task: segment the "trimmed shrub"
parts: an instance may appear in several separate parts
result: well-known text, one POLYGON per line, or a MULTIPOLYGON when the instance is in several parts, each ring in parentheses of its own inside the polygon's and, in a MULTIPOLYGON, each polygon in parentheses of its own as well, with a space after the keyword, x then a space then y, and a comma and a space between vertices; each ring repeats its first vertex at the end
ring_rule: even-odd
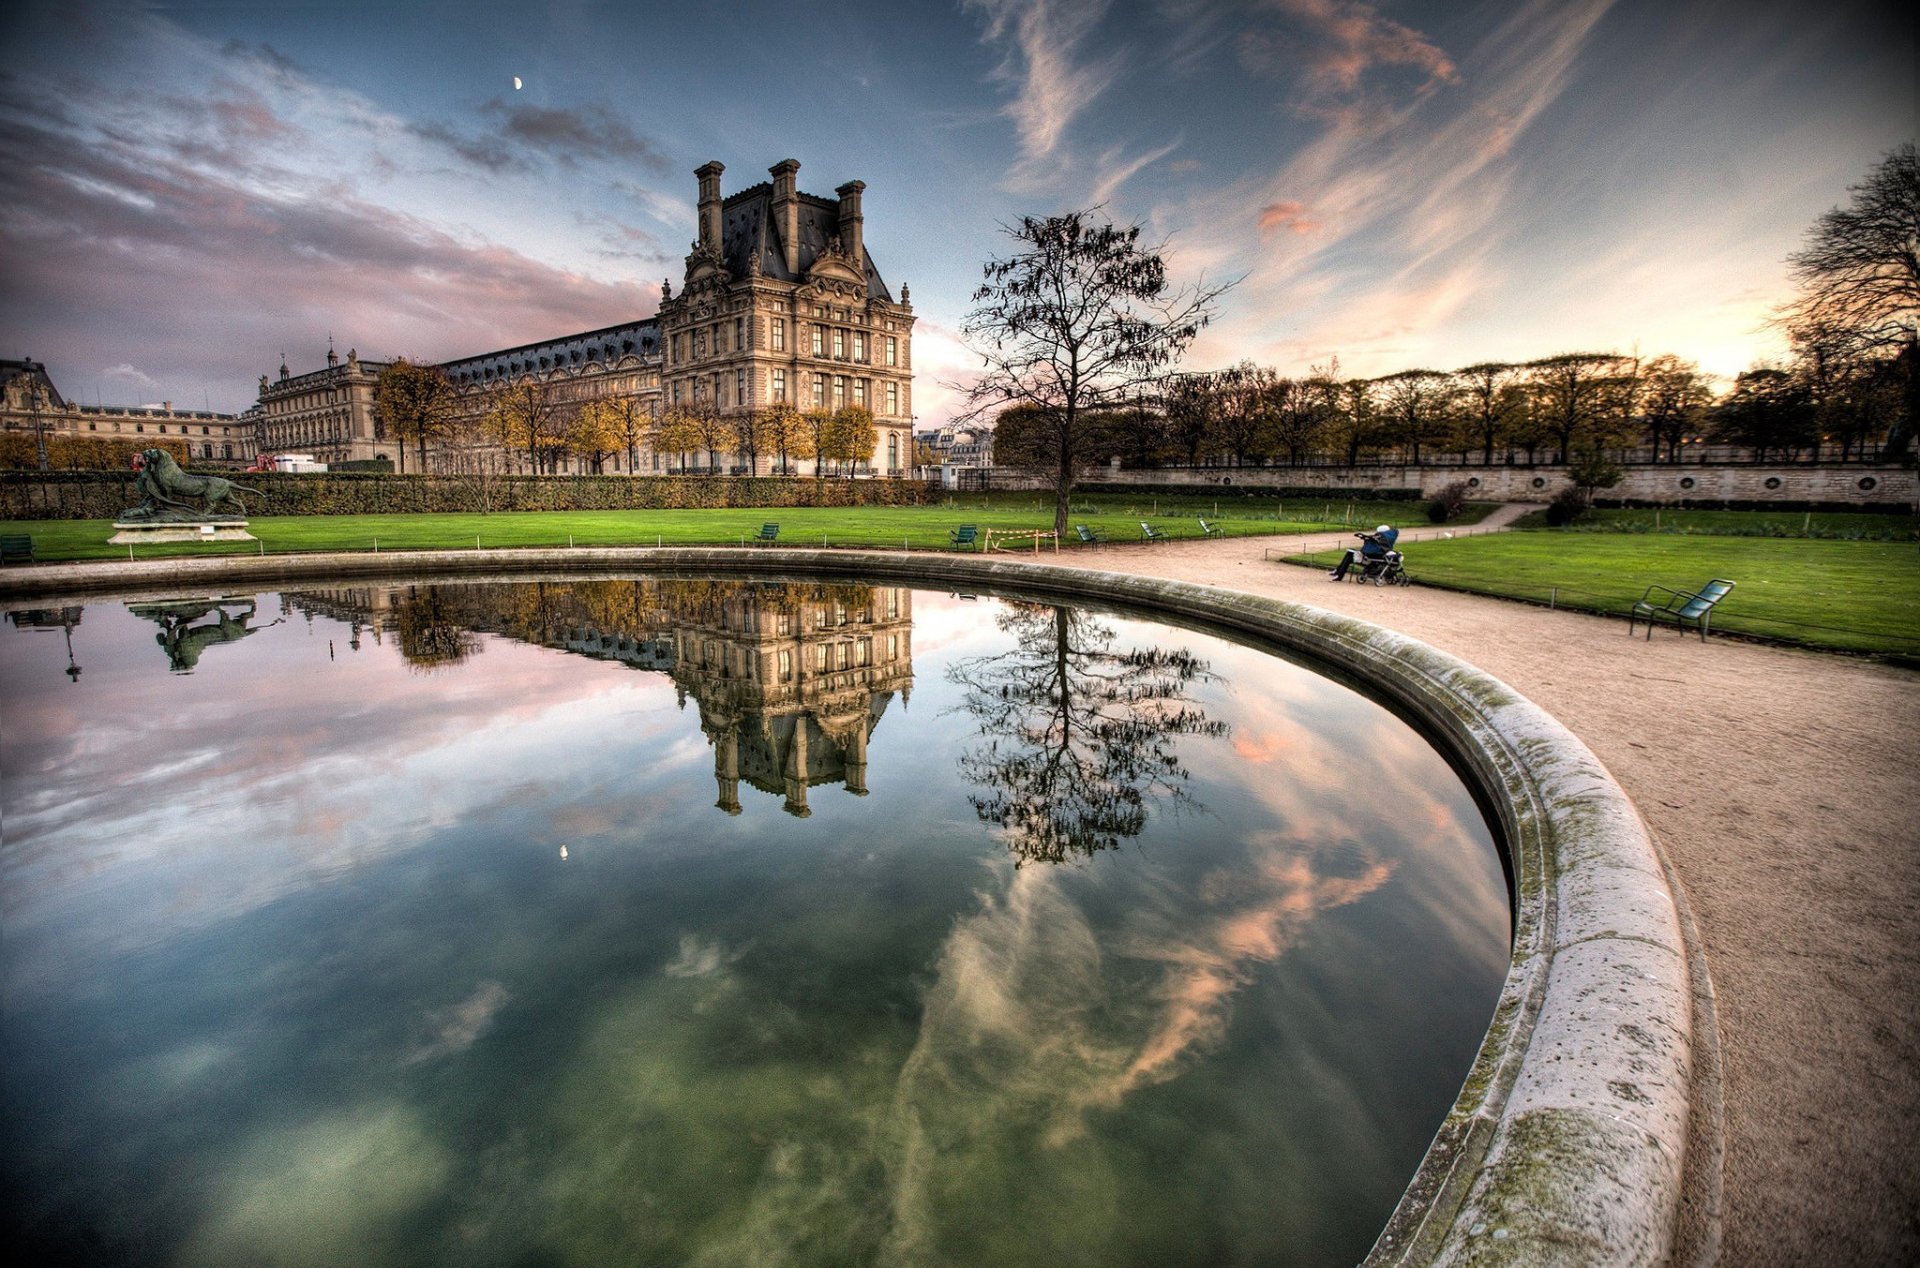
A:
MULTIPOLYGON (((880 479, 847 480, 799 478, 676 476, 496 476, 486 480, 453 476, 387 475, 331 472, 305 474, 219 471, 240 485, 250 515, 314 515, 725 508, 730 507, 926 505, 942 496, 936 487, 919 481, 880 479)), ((132 470, 120 471, 0 472, 0 519, 110 519, 138 503, 132 470)))
POLYGON ((1588 508, 1584 490, 1569 484, 1554 495, 1545 512, 1547 523, 1558 528, 1571 524, 1586 514, 1588 508))
POLYGON ((1442 524, 1458 516, 1465 507, 1468 499, 1469 487, 1465 482, 1456 481, 1442 488, 1428 504, 1428 515, 1431 523, 1442 524))

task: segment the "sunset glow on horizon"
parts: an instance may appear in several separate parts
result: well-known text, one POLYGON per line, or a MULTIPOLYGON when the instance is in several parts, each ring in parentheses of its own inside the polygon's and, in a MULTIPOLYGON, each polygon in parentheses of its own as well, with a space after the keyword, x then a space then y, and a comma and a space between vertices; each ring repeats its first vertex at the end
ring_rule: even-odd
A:
POLYGON ((1677 354, 1722 380, 1785 349, 1767 318, 1791 292, 1785 261, 1814 219, 1914 130, 1913 22, 1889 5, 1549 0, 1458 6, 1345 0, 979 0, 908 8, 850 1, 818 7, 634 13, 595 5, 465 6, 456 24, 435 8, 17 5, 0 65, 0 140, 13 181, 0 216, 0 339, 9 357, 36 357, 77 401, 245 409, 284 349, 296 374, 322 365, 329 339, 368 358, 450 359, 651 316, 664 278, 678 287, 694 226, 695 166, 718 158, 729 195, 792 156, 808 193, 865 181, 867 247, 893 293, 910 284, 917 314, 915 408, 921 427, 946 422, 973 363, 955 338, 985 260, 1009 249, 1000 225, 1093 204, 1165 241, 1177 279, 1238 280, 1187 361, 1199 369, 1250 359, 1292 374, 1334 360, 1353 376, 1590 350, 1677 354))

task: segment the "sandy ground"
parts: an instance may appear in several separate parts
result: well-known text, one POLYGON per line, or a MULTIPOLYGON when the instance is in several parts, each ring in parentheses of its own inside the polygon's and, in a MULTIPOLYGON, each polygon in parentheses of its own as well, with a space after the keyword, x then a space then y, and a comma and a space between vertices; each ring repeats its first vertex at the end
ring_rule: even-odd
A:
MULTIPOLYGON (((1329 583, 1322 571, 1266 561, 1300 539, 1251 538, 1120 546, 1042 559, 1189 581, 1315 604, 1400 630, 1480 666, 1550 711, 1593 748, 1631 796, 1667 854, 1699 930, 1715 993, 1724 1119, 1719 1263, 1728 1264, 1920 1264, 1920 787, 1913 750, 1920 735, 1920 674, 1854 659, 1657 631, 1649 644, 1619 621, 1436 590, 1329 583)), ((1697 1211, 1713 1204, 1713 1167, 1691 1166, 1688 1195, 1697 1211)), ((1416 577, 1420 531, 1401 540, 1416 577)), ((1308 540, 1317 549, 1346 543, 1331 535, 1308 540)))

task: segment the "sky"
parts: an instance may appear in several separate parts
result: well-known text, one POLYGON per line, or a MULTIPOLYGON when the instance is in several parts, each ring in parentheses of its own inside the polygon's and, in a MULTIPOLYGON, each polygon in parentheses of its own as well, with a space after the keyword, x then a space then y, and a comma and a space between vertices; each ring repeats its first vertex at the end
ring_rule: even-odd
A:
POLYGON ((0 56, 0 357, 40 359, 69 400, 241 411, 255 399, 258 375, 320 368, 329 344, 372 358, 450 359, 651 316, 664 278, 679 284, 695 226, 696 167, 718 159, 729 195, 791 156, 808 193, 863 179, 866 247, 895 295, 912 288, 916 414, 921 428, 948 421, 975 362, 957 338, 986 260, 1014 251, 1007 224, 1094 206, 1163 248, 1180 285, 1235 283, 1186 359, 1192 369, 1251 359, 1293 374, 1333 361, 1349 376, 1591 350, 1676 354, 1723 378, 1783 351, 1767 315, 1792 292, 1785 261, 1816 218, 1916 129, 1915 21, 1897 5, 1848 0, 1509 0, 1477 4, 1336 0, 822 0, 808 4, 370 4, 236 0, 140 5, 12 0, 0 56))

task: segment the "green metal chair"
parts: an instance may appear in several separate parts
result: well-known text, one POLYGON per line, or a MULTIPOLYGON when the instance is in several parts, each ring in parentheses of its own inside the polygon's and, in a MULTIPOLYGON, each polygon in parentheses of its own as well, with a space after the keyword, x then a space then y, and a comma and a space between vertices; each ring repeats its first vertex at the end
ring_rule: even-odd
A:
POLYGON ((1710 581, 1697 592, 1686 592, 1658 585, 1650 585, 1642 599, 1636 602, 1629 614, 1629 635, 1633 633, 1636 622, 1646 622, 1649 642, 1655 623, 1662 621, 1671 622, 1681 632, 1689 625, 1695 628, 1704 642, 1708 631, 1712 609, 1735 587, 1735 581, 1716 579, 1710 581), (1666 597, 1656 600, 1656 592, 1666 597))
POLYGON ((30 535, 0 535, 0 563, 11 561, 33 562, 36 558, 33 541, 30 535))
POLYGON ((1222 528, 1216 524, 1211 524, 1203 518, 1199 518, 1198 523, 1204 538, 1210 538, 1222 536, 1222 528))
POLYGON ((775 522, 769 522, 763 524, 757 535, 752 540, 757 544, 773 544, 777 542, 779 531, 779 524, 775 522))
POLYGON ((1141 522, 1142 541, 1152 541, 1167 540, 1169 535, 1145 521, 1141 522))
POLYGON ((978 549, 977 542, 979 531, 977 526, 969 524, 950 531, 950 542, 957 549, 978 549))
POLYGON ((1079 540, 1084 544, 1096 545, 1104 544, 1105 539, 1099 531, 1083 524, 1075 526, 1079 540))

